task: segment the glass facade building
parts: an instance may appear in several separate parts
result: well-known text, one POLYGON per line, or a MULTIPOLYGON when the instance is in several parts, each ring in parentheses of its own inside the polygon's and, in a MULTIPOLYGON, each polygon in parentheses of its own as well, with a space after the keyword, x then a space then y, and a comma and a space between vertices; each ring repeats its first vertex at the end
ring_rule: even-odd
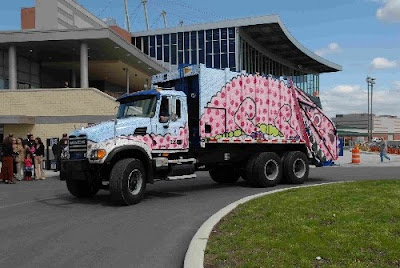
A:
POLYGON ((264 51, 253 46, 246 36, 241 36, 239 27, 220 27, 212 29, 203 29, 187 31, 172 31, 165 33, 142 35, 139 33, 132 37, 132 43, 143 52, 169 69, 174 70, 181 64, 205 64, 207 67, 220 69, 229 68, 234 71, 240 71, 244 70, 249 73, 259 73, 263 75, 270 75, 292 80, 297 86, 309 95, 314 96, 319 96, 319 72, 297 68, 269 56, 264 51))
POLYGON ((229 68, 233 70, 237 70, 236 55, 236 29, 232 28, 221 28, 205 30, 181 32, 144 36, 137 36, 132 39, 132 43, 144 53, 148 55, 154 59, 165 63, 169 66, 179 66, 179 64, 204 64, 208 67, 215 68, 229 68))

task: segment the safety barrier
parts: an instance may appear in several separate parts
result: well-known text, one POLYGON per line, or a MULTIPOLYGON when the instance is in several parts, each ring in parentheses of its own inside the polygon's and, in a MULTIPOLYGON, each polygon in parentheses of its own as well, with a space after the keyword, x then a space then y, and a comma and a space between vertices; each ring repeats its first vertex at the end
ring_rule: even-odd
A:
MULTIPOLYGON (((387 153, 390 154, 400 154, 400 148, 388 146, 387 149, 387 153)), ((379 146, 371 146, 370 149, 371 152, 379 152, 380 150, 379 146)))
POLYGON ((360 154, 360 150, 357 144, 356 147, 352 149, 352 164, 360 164, 361 162, 360 154))

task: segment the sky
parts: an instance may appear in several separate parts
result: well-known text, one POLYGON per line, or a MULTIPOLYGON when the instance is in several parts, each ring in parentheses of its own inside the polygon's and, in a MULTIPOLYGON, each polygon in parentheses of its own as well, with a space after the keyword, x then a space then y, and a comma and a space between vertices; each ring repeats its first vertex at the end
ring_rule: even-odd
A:
MULTIPOLYGON (((320 96, 324 110, 331 116, 338 114, 367 112, 367 89, 366 76, 372 76, 377 79, 374 88, 374 114, 388 114, 400 116, 400 0, 338 0, 334 1, 308 0, 297 1, 293 0, 249 0, 245 1, 211 0, 148 0, 149 19, 151 28, 162 28, 163 24, 160 13, 164 9, 167 13, 167 22, 169 27, 177 26, 181 20, 186 25, 221 20, 273 14, 279 15, 287 28, 296 39, 307 48, 325 58, 342 66, 344 71, 327 74, 322 74, 320 80, 320 96)), ((76 0, 99 18, 114 17, 120 26, 125 27, 124 16, 123 0, 76 0)), ((34 6, 34 0, 7 1, 0 11, 0 30, 20 29, 19 8, 24 7, 34 6)), ((140 31, 146 29, 141 0, 128 0, 128 6, 131 22, 131 31, 140 31)))

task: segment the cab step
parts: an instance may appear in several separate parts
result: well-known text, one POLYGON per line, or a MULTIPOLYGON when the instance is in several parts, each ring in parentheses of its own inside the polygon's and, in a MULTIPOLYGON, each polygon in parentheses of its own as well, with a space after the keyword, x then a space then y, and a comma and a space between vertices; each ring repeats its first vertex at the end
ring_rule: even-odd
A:
POLYGON ((191 179, 196 178, 196 174, 192 174, 188 175, 174 176, 168 176, 166 180, 172 181, 173 180, 178 180, 191 179))

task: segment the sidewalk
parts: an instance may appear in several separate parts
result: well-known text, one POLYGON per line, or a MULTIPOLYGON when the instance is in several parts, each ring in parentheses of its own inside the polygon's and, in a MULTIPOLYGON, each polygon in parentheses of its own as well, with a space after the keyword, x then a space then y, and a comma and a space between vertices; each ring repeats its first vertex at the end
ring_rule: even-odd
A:
POLYGON ((386 159, 385 158, 383 163, 381 162, 379 153, 371 152, 361 152, 360 156, 361 158, 361 164, 351 164, 352 153, 348 150, 344 150, 344 156, 340 157, 339 158, 335 163, 343 167, 377 167, 381 167, 385 166, 390 167, 400 167, 400 155, 392 155, 388 154, 388 155, 391 159, 390 161, 386 159))
MULTIPOLYGON (((55 172, 52 170, 45 170, 45 172, 46 178, 55 177, 59 177, 59 172, 55 172)), ((0 171, 1 169, 2 164, 0 161, 0 171)))

